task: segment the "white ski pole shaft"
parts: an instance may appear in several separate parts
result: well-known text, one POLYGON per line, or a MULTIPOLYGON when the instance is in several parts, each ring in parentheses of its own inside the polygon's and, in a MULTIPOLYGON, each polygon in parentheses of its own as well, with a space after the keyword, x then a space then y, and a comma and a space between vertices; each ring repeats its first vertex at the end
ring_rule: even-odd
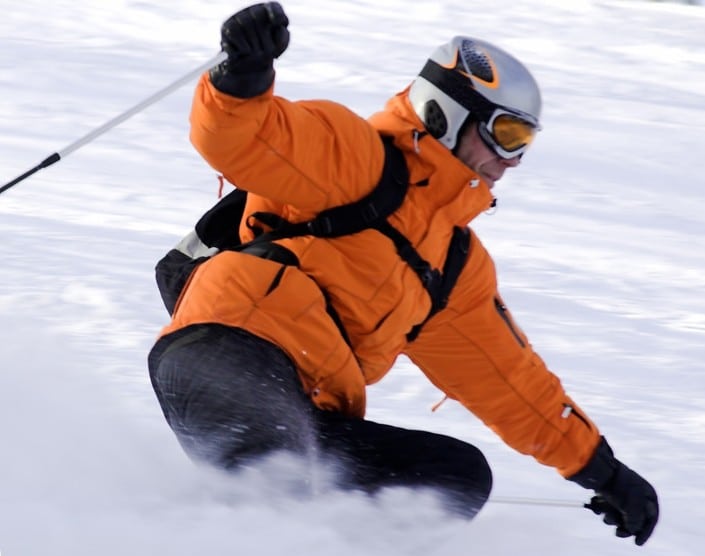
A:
POLYGON ((188 82, 199 76, 204 72, 225 60, 228 55, 224 52, 220 52, 211 59, 190 71, 178 79, 137 104, 131 108, 113 118, 72 143, 61 150, 53 153, 37 165, 15 179, 0 187, 0 194, 38 171, 55 163, 86 144, 91 142, 108 131, 167 96, 188 82))
POLYGON ((546 506, 563 507, 578 508, 582 508, 584 504, 576 502, 560 500, 525 498, 513 497, 501 497, 497 496, 495 497, 490 497, 488 502, 503 504, 514 505, 546 506))
POLYGON ((101 135, 140 112, 144 110, 148 107, 164 98, 188 82, 199 76, 205 71, 222 62, 227 58, 227 53, 221 52, 210 60, 195 68, 183 76, 126 111, 120 114, 82 137, 58 152, 61 159, 86 144, 91 142, 101 135))

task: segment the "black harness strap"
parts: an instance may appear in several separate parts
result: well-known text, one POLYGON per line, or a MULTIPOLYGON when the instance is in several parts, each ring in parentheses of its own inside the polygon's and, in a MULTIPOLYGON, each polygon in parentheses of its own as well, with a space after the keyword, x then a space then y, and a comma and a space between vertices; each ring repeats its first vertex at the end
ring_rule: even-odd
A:
POLYGON ((417 275, 426 289, 434 300, 440 293, 440 288, 441 274, 439 270, 435 269, 424 259, 420 255, 407 238, 386 220, 374 227, 390 239, 394 244, 397 252, 401 259, 408 264, 417 275))
MULTIPOLYGON (((411 342, 416 339, 424 324, 439 311, 446 307, 451 292, 465 264, 469 253, 470 233, 468 228, 455 227, 442 273, 422 257, 407 238, 388 221, 387 217, 401 205, 408 189, 408 172, 403 155, 389 139, 385 139, 386 158, 383 173, 377 188, 360 201, 326 210, 310 221, 299 223, 290 223, 276 214, 259 212, 251 215, 273 230, 260 235, 247 245, 259 242, 270 242, 275 239, 308 235, 325 238, 334 238, 372 228, 387 236, 394 244, 398 255, 416 274, 431 298, 431 309, 424 321, 414 326, 407 335, 407 341, 411 342)), ((340 319, 336 317, 336 321, 347 342, 347 336, 340 319)))
POLYGON ((255 212, 247 218, 260 221, 272 230, 261 234, 252 241, 270 241, 278 239, 309 235, 322 238, 333 238, 356 233, 375 226, 384 220, 401 206, 408 190, 409 175, 403 153, 394 145, 391 137, 382 137, 385 150, 385 160, 381 177, 376 187, 366 197, 354 202, 324 210, 311 220, 298 223, 292 223, 273 213, 255 212))
POLYGON ((451 293, 466 263, 470 250, 470 230, 466 227, 454 227, 442 275, 434 269, 434 277, 438 276, 433 295, 431 293, 432 306, 425 320, 413 327, 407 335, 407 341, 412 342, 417 338, 423 326, 437 313, 446 307, 451 293))
MULTIPOLYGON (((394 244, 398 255, 417 275, 431 299, 431 309, 424 321, 413 327, 406 337, 409 343, 416 338, 427 321, 447 305, 450 294, 465 264, 469 253, 470 233, 468 228, 455 227, 442 273, 421 257, 410 241, 386 219, 403 204, 409 185, 409 174, 404 155, 394 144, 391 137, 382 136, 385 152, 385 160, 381 177, 376 187, 366 196, 358 201, 324 210, 311 220, 294 224, 274 213, 256 212, 247 216, 246 224, 257 233, 255 239, 241 244, 237 226, 243 219, 247 193, 237 189, 222 199, 200 219, 196 226, 197 237, 207 246, 225 250, 238 251, 273 260, 289 266, 298 266, 298 259, 291 251, 273 241, 280 239, 311 235, 320 238, 334 238, 359 232, 368 229, 374 229, 388 237, 394 244), (270 231, 264 231, 256 222, 263 224, 270 231)), ((170 313, 191 269, 208 257, 183 261, 187 256, 174 250, 157 265, 157 277, 163 297, 170 313), (188 272, 176 273, 172 266, 187 267, 188 272), (180 256, 176 259, 168 258, 173 252, 180 256)), ((347 333, 324 291, 328 309, 348 343, 347 333)))
POLYGON ((459 227, 455 226, 453 230, 453 235, 449 245, 448 252, 443 271, 443 281, 440 289, 439 304, 436 309, 435 312, 446 307, 451 293, 467 261, 470 251, 471 234, 469 227, 459 227))

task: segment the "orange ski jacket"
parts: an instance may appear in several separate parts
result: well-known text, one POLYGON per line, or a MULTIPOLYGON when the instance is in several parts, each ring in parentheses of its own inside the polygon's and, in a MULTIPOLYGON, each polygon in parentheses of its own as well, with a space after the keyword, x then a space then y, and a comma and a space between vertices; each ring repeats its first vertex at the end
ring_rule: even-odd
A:
MULTIPOLYGON (((558 378, 548 370, 510 314, 499 295, 494 264, 478 237, 471 231, 469 254, 445 307, 425 322, 431 308, 430 296, 418 276, 400 257, 391 240, 373 228, 333 239, 305 236, 275 240, 299 258, 297 267, 244 252, 222 251, 195 269, 177 303, 171 323, 162 330, 161 337, 197 323, 216 323, 243 328, 280 346, 295 363, 304 388, 318 407, 361 417, 365 411, 365 387, 383 378, 400 354, 406 354, 440 390, 469 409, 510 446, 569 477, 583 468, 594 452, 601 436, 596 426, 566 394, 558 378), (409 341, 408 332, 424 322, 415 340, 409 341), (326 306, 332 306, 340 323, 333 319, 326 306)), ((380 134, 393 137, 394 143, 403 153, 409 172, 409 188, 402 205, 387 219, 435 269, 443 269, 454 227, 466 228, 471 220, 493 204, 488 185, 425 131, 403 91, 390 100, 384 110, 365 120, 339 104, 322 100, 292 102, 274 95, 272 89, 253 99, 237 99, 215 90, 205 73, 196 88, 191 117, 191 141, 207 162, 233 184, 249 193, 244 216, 239 229, 243 242, 254 238, 252 213, 270 211, 292 222, 307 221, 323 210, 359 200, 376 188, 386 158, 380 134)))

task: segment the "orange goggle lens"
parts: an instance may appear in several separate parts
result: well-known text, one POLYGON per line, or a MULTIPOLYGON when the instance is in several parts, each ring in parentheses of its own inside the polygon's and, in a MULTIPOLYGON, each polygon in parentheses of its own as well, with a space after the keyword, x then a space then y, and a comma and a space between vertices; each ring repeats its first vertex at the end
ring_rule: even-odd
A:
POLYGON ((497 116, 490 124, 489 131, 498 146, 509 152, 515 151, 530 144, 533 140, 536 133, 536 127, 521 119, 515 116, 505 113, 497 116))

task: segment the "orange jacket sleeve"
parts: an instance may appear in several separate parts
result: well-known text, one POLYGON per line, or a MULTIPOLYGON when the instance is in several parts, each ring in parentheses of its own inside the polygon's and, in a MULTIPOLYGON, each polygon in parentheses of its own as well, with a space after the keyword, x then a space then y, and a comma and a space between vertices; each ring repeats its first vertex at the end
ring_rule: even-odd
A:
POLYGON ((302 219, 324 209, 357 200, 371 191, 379 179, 384 160, 384 150, 378 133, 363 119, 342 105, 329 101, 304 101, 292 102, 274 95, 272 87, 261 96, 250 99, 238 99, 216 90, 205 73, 197 85, 192 106, 190 139, 195 147, 208 163, 238 187, 283 205, 290 205, 302 213, 302 219))
POLYGON ((593 454, 600 440, 598 428, 566 393, 559 380, 533 350, 527 338, 514 321, 498 294, 494 264, 477 237, 473 235, 469 260, 450 298, 448 308, 429 321, 417 339, 407 348, 407 353, 432 381, 450 397, 462 403, 513 448, 522 453, 531 455, 544 464, 554 467, 566 478, 582 470, 593 454))

